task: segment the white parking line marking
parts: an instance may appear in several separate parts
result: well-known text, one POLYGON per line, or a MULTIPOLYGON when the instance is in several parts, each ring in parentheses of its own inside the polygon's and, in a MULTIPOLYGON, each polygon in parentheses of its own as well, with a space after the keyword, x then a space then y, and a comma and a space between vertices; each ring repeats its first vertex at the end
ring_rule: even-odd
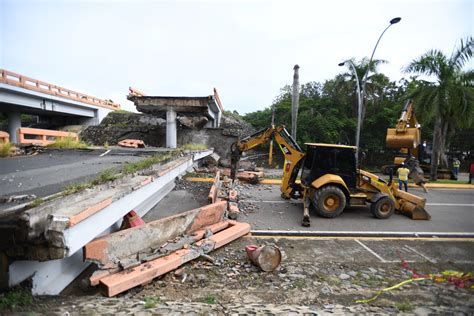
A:
POLYGON ((387 263, 388 262, 384 259, 374 251, 367 246, 358 240, 356 238, 355 241, 356 242, 369 252, 376 257, 383 263, 387 263))
POLYGON ((407 245, 404 245, 405 248, 422 257, 426 260, 432 263, 437 263, 437 261, 433 259, 432 259, 425 255, 413 248, 407 245))
POLYGON ((111 150, 110 149, 100 155, 99 157, 102 157, 109 153, 111 150))

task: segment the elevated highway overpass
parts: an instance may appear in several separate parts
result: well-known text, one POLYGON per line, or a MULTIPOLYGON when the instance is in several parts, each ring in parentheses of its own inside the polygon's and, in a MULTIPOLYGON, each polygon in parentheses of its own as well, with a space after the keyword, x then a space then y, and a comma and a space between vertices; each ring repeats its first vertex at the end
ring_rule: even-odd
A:
POLYGON ((120 109, 120 105, 112 102, 35 79, 6 70, 0 68, 0 112, 5 114, 8 118, 8 131, 10 135, 10 141, 14 143, 18 142, 17 131, 21 126, 21 114, 31 114, 40 116, 43 119, 49 120, 56 125, 68 125, 72 124, 93 125, 97 124, 111 111, 120 109))

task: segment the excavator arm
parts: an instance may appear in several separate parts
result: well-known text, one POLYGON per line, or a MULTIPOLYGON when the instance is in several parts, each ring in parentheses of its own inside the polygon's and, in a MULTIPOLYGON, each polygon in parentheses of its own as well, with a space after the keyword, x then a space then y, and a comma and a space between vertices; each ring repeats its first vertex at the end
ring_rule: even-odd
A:
POLYGON ((386 146, 390 148, 397 148, 409 155, 406 157, 396 157, 393 165, 385 166, 394 169, 404 162, 410 171, 410 177, 414 180, 416 184, 422 187, 426 192, 427 190, 424 184, 428 181, 424 178, 423 170, 420 168, 418 159, 419 153, 419 149, 418 149, 421 139, 420 125, 415 116, 413 105, 413 101, 409 99, 404 106, 395 128, 391 128, 387 129, 386 146))
POLYGON ((253 134, 234 143, 231 147, 231 177, 233 181, 236 175, 237 165, 243 152, 250 150, 273 139, 277 142, 285 158, 285 162, 281 188, 282 196, 285 198, 290 198, 296 194, 301 193, 301 186, 295 183, 297 176, 302 164, 302 159, 305 155, 301 148, 291 136, 283 125, 275 127, 274 126, 261 130, 253 134))

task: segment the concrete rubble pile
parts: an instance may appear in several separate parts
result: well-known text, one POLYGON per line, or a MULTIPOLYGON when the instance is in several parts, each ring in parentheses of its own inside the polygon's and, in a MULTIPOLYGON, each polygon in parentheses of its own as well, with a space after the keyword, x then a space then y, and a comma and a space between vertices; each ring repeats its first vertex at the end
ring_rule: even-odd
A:
MULTIPOLYGON (((214 153, 203 159, 201 167, 195 169, 196 173, 206 174, 219 172, 223 176, 230 177, 231 174, 230 163, 229 159, 221 159, 220 156, 214 153)), ((236 175, 237 179, 241 181, 253 184, 257 184, 261 180, 264 178, 263 168, 257 167, 253 162, 243 160, 239 162, 238 167, 238 171, 236 175)))
POLYGON ((185 263, 200 257, 207 257, 208 253, 250 232, 250 224, 235 221, 239 212, 237 204, 237 191, 233 189, 230 181, 226 177, 223 181, 218 170, 208 196, 209 204, 205 206, 100 237, 87 244, 84 249, 84 260, 95 263, 99 268, 89 279, 91 286, 100 285, 105 295, 110 297, 134 287, 149 282, 155 278, 173 270, 185 263))
MULTIPOLYGON (((81 139, 88 143, 96 145, 103 145, 105 144, 114 145, 125 139, 136 139, 141 140, 148 146, 165 147, 166 123, 164 117, 153 114, 146 114, 115 112, 111 112, 98 126, 90 126, 81 132, 81 139)), ((200 117, 181 114, 177 116, 178 126, 177 140, 178 146, 189 143, 202 143, 215 150, 220 156, 226 156, 229 152, 231 144, 236 141, 238 137, 244 137, 255 132, 254 128, 249 124, 242 120, 233 117, 222 115, 220 126, 217 128, 209 128, 205 126, 204 120, 200 117)))
POLYGON ((83 262, 83 247, 92 240, 105 233, 109 233, 119 228, 123 217, 133 209, 140 217, 144 215, 174 188, 174 179, 193 169, 193 165, 199 160, 211 154, 213 150, 206 150, 183 154, 170 161, 120 178, 73 194, 58 193, 42 200, 26 203, 4 211, 0 217, 0 250, 6 256, 2 262, 0 278, 3 284, 6 279, 9 286, 13 286, 32 276, 34 294, 57 294, 91 263, 83 262))

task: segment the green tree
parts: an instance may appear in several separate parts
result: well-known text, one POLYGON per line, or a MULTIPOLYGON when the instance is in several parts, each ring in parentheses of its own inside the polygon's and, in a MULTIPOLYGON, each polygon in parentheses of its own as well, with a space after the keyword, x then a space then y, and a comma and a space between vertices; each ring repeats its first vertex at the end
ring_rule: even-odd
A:
POLYGON ((447 166, 445 152, 450 138, 456 129, 472 126, 474 110, 474 73, 472 69, 464 70, 464 67, 472 57, 472 52, 474 45, 473 38, 469 37, 460 41, 460 45, 456 47, 450 58, 438 50, 431 50, 411 62, 403 71, 419 75, 425 75, 435 79, 435 82, 423 80, 409 92, 409 96, 414 98, 414 103, 418 116, 426 122, 433 124, 433 147, 431 160, 430 177, 433 181, 437 179, 437 172, 440 161, 447 166))

